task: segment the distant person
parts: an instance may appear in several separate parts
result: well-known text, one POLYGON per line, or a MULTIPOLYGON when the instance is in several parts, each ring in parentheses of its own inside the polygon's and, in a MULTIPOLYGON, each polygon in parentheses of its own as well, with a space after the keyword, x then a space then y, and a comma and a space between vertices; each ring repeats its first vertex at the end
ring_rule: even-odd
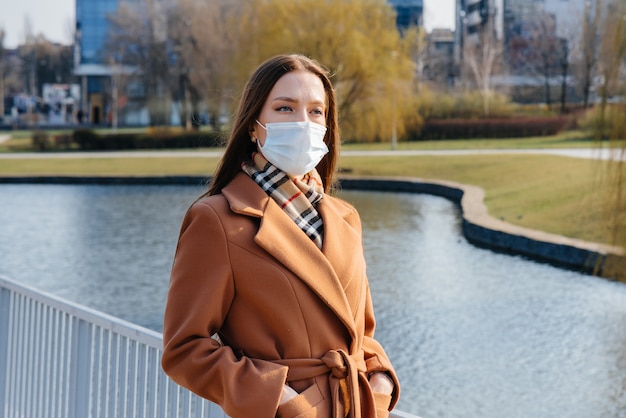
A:
POLYGON ((17 129, 20 125, 19 112, 17 106, 16 107, 15 105, 11 107, 11 117, 12 125, 13 129, 17 129))
POLYGON ((82 109, 79 109, 76 114, 77 119, 78 123, 78 124, 82 124, 83 120, 84 114, 82 109))
POLYGON ((270 418, 275 417, 366 418, 387 417, 399 398, 400 387, 397 376, 381 345, 374 338, 375 321, 361 240, 361 224, 357 211, 349 204, 329 194, 333 181, 340 143, 334 91, 325 70, 315 61, 300 55, 281 55, 270 59, 257 68, 246 85, 227 147, 207 192, 190 207, 183 221, 173 266, 164 319, 162 368, 173 380, 197 394, 220 405, 230 417, 270 418))

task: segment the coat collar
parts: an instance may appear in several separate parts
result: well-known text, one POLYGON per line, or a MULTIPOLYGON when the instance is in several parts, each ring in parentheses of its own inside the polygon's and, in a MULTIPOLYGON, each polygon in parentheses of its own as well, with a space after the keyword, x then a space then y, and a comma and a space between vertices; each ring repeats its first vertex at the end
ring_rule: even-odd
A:
POLYGON ((349 208, 340 204, 336 200, 324 198, 318 205, 318 209, 324 221, 325 230, 333 232, 325 234, 322 251, 315 245, 262 189, 247 175, 241 172, 222 191, 233 212, 261 219, 259 229, 255 237, 255 242, 301 279, 328 305, 343 322, 353 338, 357 337, 353 313, 344 290, 349 283, 343 283, 338 277, 344 277, 341 273, 351 267, 350 258, 343 258, 345 247, 362 244, 351 239, 361 239, 352 226, 345 219, 351 212, 349 208))

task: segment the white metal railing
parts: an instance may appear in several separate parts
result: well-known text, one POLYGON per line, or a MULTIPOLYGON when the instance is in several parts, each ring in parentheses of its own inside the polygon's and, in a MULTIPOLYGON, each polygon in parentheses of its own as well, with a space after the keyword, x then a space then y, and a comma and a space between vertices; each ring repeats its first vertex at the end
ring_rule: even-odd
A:
MULTIPOLYGON (((0 418, 36 417, 41 418, 178 418, 201 417, 210 418, 227 417, 218 406, 193 394, 170 380, 163 372, 160 366, 162 335, 156 332, 42 292, 0 276, 0 418)), ((397 418, 418 418, 413 415, 395 410, 390 416, 397 418)))
POLYGON ((9 418, 25 417, 50 418, 126 417, 130 418, 211 417, 226 417, 218 406, 185 390, 166 377, 160 366, 162 339, 160 334, 116 318, 38 291, 0 276, 0 417, 9 418))

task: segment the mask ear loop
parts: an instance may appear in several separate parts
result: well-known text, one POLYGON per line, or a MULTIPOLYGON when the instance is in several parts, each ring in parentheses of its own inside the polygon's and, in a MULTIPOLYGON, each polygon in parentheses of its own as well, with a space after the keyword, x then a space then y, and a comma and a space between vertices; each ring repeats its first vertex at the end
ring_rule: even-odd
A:
POLYGON ((255 118, 256 123, 260 126, 265 130, 267 131, 267 128, 263 125, 257 120, 255 118))

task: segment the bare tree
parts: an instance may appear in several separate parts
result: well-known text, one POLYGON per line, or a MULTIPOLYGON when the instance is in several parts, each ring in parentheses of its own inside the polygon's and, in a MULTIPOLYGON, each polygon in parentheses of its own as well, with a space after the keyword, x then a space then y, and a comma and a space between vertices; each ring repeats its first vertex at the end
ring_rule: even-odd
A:
MULTIPOLYGON (((600 92, 600 106, 596 107, 598 120, 596 127, 596 137, 601 138, 608 138, 615 144, 612 148, 616 161, 606 167, 606 171, 602 177, 602 186, 606 186, 603 199, 600 203, 607 209, 607 215, 604 220, 606 230, 611 231, 611 243, 617 245, 626 250, 626 159, 622 158, 626 155, 626 120, 623 116, 626 112, 626 104, 622 99, 610 104, 608 99, 612 96, 622 97, 626 92, 626 3, 622 0, 608 1, 606 14, 603 18, 601 25, 603 29, 602 43, 598 56, 598 72, 602 81, 600 92)), ((607 269, 613 277, 626 283, 626 257, 616 257, 608 260, 607 269)))
POLYGON ((187 127, 197 126, 197 117, 201 106, 206 106, 214 127, 218 128, 225 101, 230 88, 233 71, 233 51, 237 50, 232 41, 234 32, 246 30, 237 23, 240 8, 238 1, 218 0, 208 2, 200 0, 180 0, 168 3, 158 0, 141 0, 133 3, 123 3, 115 14, 110 17, 113 29, 108 42, 108 49, 115 52, 116 62, 136 68, 135 75, 143 84, 152 125, 164 123, 165 111, 154 104, 173 101, 180 103, 181 122, 187 127))
POLYGON ((583 19, 582 18, 581 51, 581 72, 580 76, 583 99, 583 104, 585 108, 589 106, 590 97, 593 80, 595 75, 598 57, 597 56, 601 38, 600 33, 600 27, 602 11, 602 0, 596 0, 594 1, 586 0, 584 4, 583 19))
POLYGON ((227 0, 216 0, 209 2, 198 0, 179 0, 178 4, 171 10, 168 23, 170 44, 175 60, 173 67, 173 86, 183 104, 183 113, 186 125, 190 125, 192 121, 191 115, 197 115, 201 102, 205 105, 210 117, 210 122, 215 129, 219 129, 221 117, 226 106, 226 101, 232 89, 232 64, 233 50, 237 50, 234 43, 234 32, 241 30, 237 23, 240 8, 237 1, 227 0))
POLYGON ((420 42, 421 48, 416 49, 416 53, 413 60, 418 64, 418 68, 417 72, 420 79, 424 76, 432 83, 445 89, 451 85, 455 76, 455 71, 453 49, 454 33, 448 29, 433 29, 431 33, 424 37, 420 42))
POLYGON ((22 59, 22 72, 27 82, 28 91, 31 96, 38 96, 36 73, 37 63, 35 43, 35 37, 33 34, 31 19, 27 16, 24 17, 24 40, 23 44, 20 48, 20 55, 22 59))
POLYGON ((119 54, 112 54, 108 59, 108 64, 111 76, 108 94, 110 98, 110 107, 111 127, 115 130, 119 125, 120 115, 123 115, 124 110, 128 102, 128 88, 132 80, 136 78, 134 72, 134 68, 124 65, 123 55, 119 54))
POLYGON ((42 91, 43 84, 50 83, 68 83, 72 80, 73 74, 73 54, 71 46, 52 43, 41 35, 30 37, 27 43, 19 47, 18 50, 23 62, 23 67, 22 71, 24 78, 28 80, 27 84, 30 92, 33 96, 40 96, 42 91))
MULTIPOLYGON (((602 42, 598 55, 598 72, 601 81, 600 90, 600 113, 599 128, 602 133, 607 118, 606 111, 607 105, 610 98, 619 94, 624 94, 624 90, 620 91, 620 75, 624 76, 624 70, 626 67, 626 3, 622 1, 617 1, 608 4, 608 12, 602 20, 603 33, 602 42)), ((624 124, 624 121, 613 121, 613 125, 616 122, 624 124)))
POLYGON ((546 13, 535 14, 532 19, 525 19, 519 22, 520 26, 518 33, 509 40, 508 57, 511 69, 516 74, 536 79, 543 85, 543 95, 545 104, 551 109, 553 101, 552 90, 558 78, 561 77, 561 107, 565 108, 568 75, 569 71, 569 50, 567 40, 560 38, 557 34, 556 19, 554 15, 546 13))
POLYGON ((558 53, 559 61, 559 65, 561 72, 561 90, 560 103, 561 105, 560 110, 562 114, 567 112, 567 94, 569 73, 570 53, 569 40, 565 38, 559 38, 559 43, 560 47, 558 53))
POLYGON ((181 117, 187 130, 192 128, 192 113, 190 102, 190 92, 191 88, 189 80, 189 74, 193 69, 191 62, 194 54, 198 50, 197 45, 191 34, 192 16, 195 14, 193 9, 188 1, 182 0, 178 5, 173 8, 169 17, 168 32, 171 47, 173 51, 174 59, 171 76, 176 80, 172 83, 174 97, 182 103, 181 117))
POLYGON ((550 110, 552 103, 551 86, 552 80, 559 70, 559 59, 562 54, 560 50, 561 45, 556 33, 556 24, 554 15, 543 14, 535 22, 535 29, 533 32, 530 51, 530 62, 531 72, 540 76, 544 85, 544 96, 546 105, 550 110))
POLYGON ((487 30, 469 38, 465 45, 464 56, 465 63, 470 69, 474 77, 475 84, 483 99, 483 109, 485 117, 490 114, 490 100, 493 93, 492 78, 500 63, 500 59, 502 54, 502 47, 501 43, 494 34, 487 30))
POLYGON ((106 48, 118 56, 113 57, 113 61, 137 68, 138 78, 142 83, 147 107, 150 117, 150 126, 160 126, 168 124, 169 108, 170 99, 168 86, 170 65, 167 46, 167 32, 166 21, 167 11, 159 0, 142 0, 138 2, 126 2, 122 3, 115 14, 110 16, 111 30, 106 48))
POLYGON ((4 43, 5 33, 4 28, 0 28, 0 119, 4 118, 5 111, 4 104, 5 93, 4 82, 5 75, 4 66, 4 43))

